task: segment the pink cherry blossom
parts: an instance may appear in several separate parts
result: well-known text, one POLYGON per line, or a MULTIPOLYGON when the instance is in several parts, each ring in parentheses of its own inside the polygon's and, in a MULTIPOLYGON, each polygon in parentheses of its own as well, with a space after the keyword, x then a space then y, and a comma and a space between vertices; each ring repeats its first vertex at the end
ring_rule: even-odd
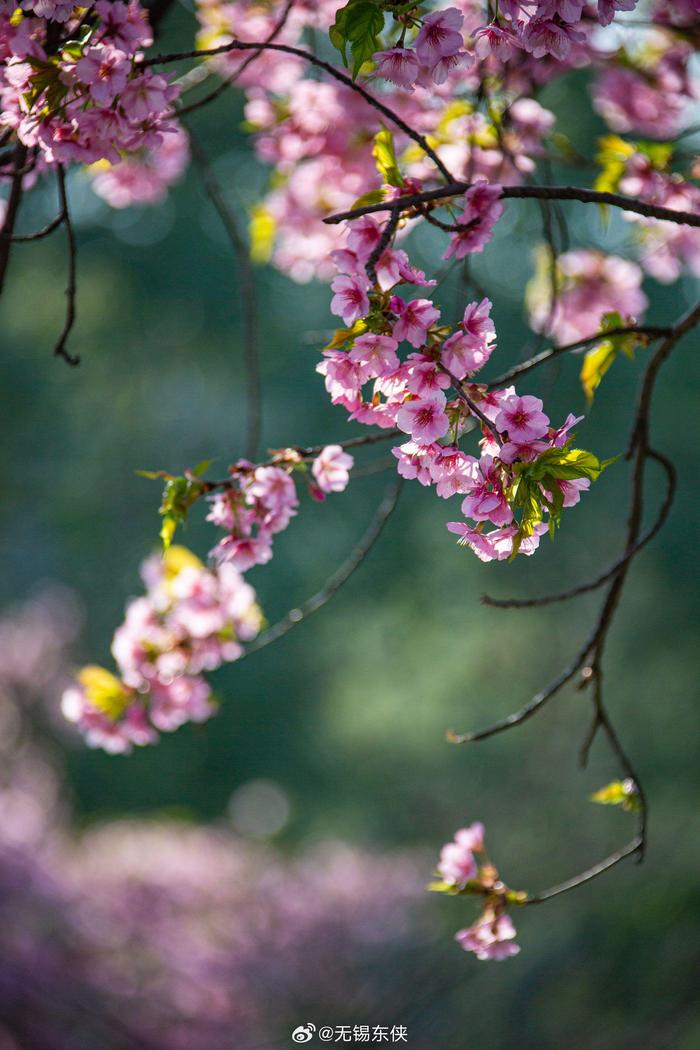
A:
POLYGON ((511 919, 508 915, 503 913, 497 916, 487 910, 471 927, 458 931, 455 938, 463 950, 474 952, 479 960, 502 960, 517 954, 520 950, 519 946, 514 943, 516 932, 511 919))
POLYGON ((341 317, 346 326, 350 327, 369 312, 369 302, 367 291, 369 284, 368 280, 361 274, 341 275, 332 280, 331 287, 335 294, 331 302, 331 311, 341 317))
POLYGON ((325 447, 312 463, 312 473, 320 489, 327 493, 344 491, 349 481, 349 472, 352 468, 354 463, 353 457, 342 449, 341 445, 330 445, 325 447))
POLYGON ((404 89, 412 90, 418 76, 420 68, 418 58, 413 50, 402 47, 396 47, 385 51, 377 52, 373 57, 377 67, 377 74, 404 89))
POLYGON ((399 341, 405 340, 418 349, 426 342, 428 329, 439 320, 440 312, 430 300, 424 299, 411 300, 407 302, 394 295, 389 306, 393 312, 398 315, 398 319, 394 324, 392 331, 393 338, 399 341))
POLYGON ((528 395, 523 396, 513 396, 505 400, 495 422, 496 426, 500 433, 507 432, 510 442, 525 443, 533 441, 545 435, 549 424, 549 419, 542 411, 543 405, 541 399, 528 395))
POLYGON ((420 445, 430 445, 446 433, 449 426, 449 421, 445 411, 445 396, 436 394, 428 398, 417 398, 406 402, 397 415, 396 423, 399 428, 410 435, 415 442, 420 445))

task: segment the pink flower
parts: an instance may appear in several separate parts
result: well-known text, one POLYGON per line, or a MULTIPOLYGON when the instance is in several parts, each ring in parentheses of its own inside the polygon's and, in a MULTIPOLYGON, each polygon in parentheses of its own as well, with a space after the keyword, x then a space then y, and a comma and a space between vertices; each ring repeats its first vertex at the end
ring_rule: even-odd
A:
POLYGON ((488 908, 477 921, 471 927, 458 931, 455 938, 463 950, 474 952, 479 960, 502 960, 518 953, 521 949, 514 942, 516 932, 510 917, 504 914, 497 916, 488 908))
POLYGON ((399 359, 396 352, 398 345, 397 340, 391 337, 369 333, 361 336, 356 339, 349 353, 349 358, 357 365, 360 370, 363 382, 369 379, 387 375, 395 371, 399 366, 399 359))
POLYGON ((513 520, 513 514, 504 494, 499 474, 490 456, 483 456, 478 469, 475 473, 474 485, 462 503, 461 507, 463 515, 477 521, 491 521, 498 526, 507 525, 513 520))
POLYGON ((131 62, 125 53, 110 45, 99 45, 87 48, 76 64, 76 74, 83 83, 89 86, 90 95, 98 103, 108 103, 125 89, 131 67, 131 62))
POLYGON ((581 43, 585 41, 585 36, 567 24, 562 24, 550 19, 533 18, 525 25, 520 35, 521 44, 525 50, 531 53, 534 58, 542 58, 549 55, 563 62, 568 58, 573 43, 581 43))
POLYGON ((397 296, 393 296, 390 302, 390 308, 399 318, 394 324, 392 332, 393 337, 399 341, 405 340, 418 349, 426 342, 428 329, 437 322, 440 316, 440 312, 430 300, 424 299, 411 300, 406 302, 397 296))
POLYGON ((463 14, 456 8, 452 7, 424 16, 421 29, 415 41, 415 49, 420 64, 432 70, 442 58, 453 55, 460 51, 464 43, 461 30, 464 20, 463 14))
POLYGON ((415 442, 420 445, 430 445, 445 434, 449 427, 449 421, 445 411, 445 396, 436 394, 426 399, 420 398, 407 401, 398 412, 396 421, 398 428, 411 435, 415 442))
POLYGON ((269 538, 260 534, 256 537, 246 537, 226 536, 211 550, 210 555, 218 565, 229 561, 239 571, 244 572, 258 564, 266 564, 272 557, 272 546, 269 538))
POLYGON ((467 493, 472 489, 478 477, 478 460, 456 448, 440 447, 439 453, 430 464, 430 477, 436 484, 436 494, 442 498, 449 498, 458 493, 467 493))
POLYGON ((505 401, 495 421, 496 428, 502 433, 507 432, 510 442, 521 443, 528 443, 544 436, 547 432, 549 419, 542 411, 543 404, 541 400, 529 395, 520 396, 514 395, 505 401))
POLYGON ((446 367, 459 379, 478 371, 488 360, 495 347, 492 343, 495 338, 495 327, 490 317, 491 301, 485 297, 480 303, 471 303, 466 307, 460 329, 446 340, 442 348, 442 360, 446 367))
POLYGON ((457 831, 453 841, 443 846, 437 868, 444 881, 462 887, 477 874, 478 868, 473 853, 483 851, 483 837, 484 829, 483 824, 477 822, 469 827, 457 831))
POLYGON ((354 463, 353 457, 344 451, 340 445, 330 445, 325 447, 317 458, 312 463, 312 473, 320 489, 324 492, 340 492, 345 489, 349 481, 349 472, 354 463))
POLYGON ((480 253, 493 236, 493 228, 503 212, 503 205, 500 200, 502 191, 500 185, 492 185, 482 179, 477 181, 465 194, 465 204, 458 222, 461 228, 451 239, 443 258, 448 258, 453 255, 458 259, 464 258, 467 254, 480 253))
POLYGON ((287 472, 277 467, 270 466, 257 468, 254 473, 252 482, 246 488, 246 499, 248 504, 257 499, 267 510, 278 511, 299 506, 295 483, 287 472))
POLYGON ((363 262, 369 258, 381 237, 381 228, 375 219, 369 215, 365 215, 348 224, 349 231, 347 240, 348 248, 355 253, 358 259, 363 262))
POLYGON ((411 441, 392 449, 392 454, 398 459, 397 470, 400 476, 408 480, 417 480, 422 486, 429 486, 431 482, 431 463, 434 452, 439 454, 440 446, 423 446, 411 441))
POLYGON ((476 56, 482 60, 493 54, 499 62, 505 62, 516 53, 520 46, 517 36, 511 29, 501 26, 496 23, 491 23, 477 30, 474 34, 476 56))
POLYGON ((331 312, 341 317, 346 326, 350 327, 369 312, 369 302, 367 291, 369 284, 367 278, 360 274, 353 275, 340 275, 332 281, 331 287, 335 294, 331 302, 331 312))
POLYGON ((372 57, 377 65, 377 74, 398 86, 412 91, 419 73, 419 63, 414 51, 403 47, 396 47, 389 50, 378 52, 372 57))

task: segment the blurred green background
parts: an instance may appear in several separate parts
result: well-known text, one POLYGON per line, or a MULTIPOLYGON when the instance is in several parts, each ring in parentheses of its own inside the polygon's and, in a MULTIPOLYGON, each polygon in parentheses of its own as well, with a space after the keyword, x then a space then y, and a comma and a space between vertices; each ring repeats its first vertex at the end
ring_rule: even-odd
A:
MULTIPOLYGON (((121 815, 177 813, 197 821, 227 819, 231 795, 252 780, 272 780, 290 803, 289 819, 273 843, 289 853, 329 837, 379 849, 418 845, 426 849, 426 880, 438 849, 465 821, 485 820, 489 850, 508 884, 537 891, 588 866, 632 837, 631 816, 589 804, 588 795, 620 772, 600 739, 585 773, 576 762, 590 714, 587 696, 569 689, 524 728, 469 748, 449 746, 444 730, 475 728, 520 706, 567 661, 589 629, 599 598, 530 613, 485 609, 481 593, 532 595, 560 589, 596 574, 622 550, 628 467, 618 463, 566 519, 558 541, 518 564, 483 565, 455 544, 443 526, 459 509, 410 483, 379 544, 333 603, 273 646, 213 675, 222 712, 205 726, 190 726, 127 758, 112 758, 59 735, 76 812, 84 825, 121 815)), ((128 598, 139 592, 138 563, 156 545, 159 490, 134 474, 135 468, 178 470, 212 456, 221 468, 241 454, 244 410, 239 272, 211 206, 192 171, 161 207, 119 213, 98 202, 80 174, 71 180, 79 247, 79 318, 71 348, 84 359, 75 371, 50 356, 62 320, 64 273, 63 234, 16 250, 3 308, 4 463, 0 595, 5 603, 24 597, 43 580, 57 580, 77 590, 87 615, 77 662, 109 662, 109 642, 128 598)), ((651 805, 650 850, 642 869, 630 862, 587 887, 516 917, 522 953, 504 964, 482 964, 460 953, 450 934, 471 920, 472 907, 454 899, 425 900, 437 936, 406 962, 403 1021, 425 1013, 440 1019, 440 1047, 557 1050, 692 1050, 700 1046, 697 988, 700 936, 698 801, 697 591, 698 451, 694 433, 700 365, 697 334, 681 344, 662 375, 653 422, 654 443, 679 465, 679 494, 667 528, 635 564, 609 645, 607 683, 610 710, 645 782, 651 805)), ((257 270, 264 391, 264 447, 341 440, 361 431, 330 405, 314 369, 325 333, 333 329, 325 286, 299 286, 265 268, 257 270)), ((274 562, 250 574, 271 622, 318 588, 364 530, 391 472, 357 478, 346 493, 317 506, 304 499, 300 515, 276 542, 274 562)), ((500 347, 491 372, 519 359, 532 343, 520 306, 542 224, 536 206, 513 201, 474 272, 493 300, 500 347)), ((232 96, 196 116, 200 136, 216 159, 215 170, 241 214, 267 183, 241 130, 240 100, 232 96)), ((644 350, 635 364, 621 359, 607 376, 578 438, 605 458, 623 450, 644 350)), ((521 381, 519 391, 545 394, 553 420, 584 409, 576 358, 521 381)), ((584 81, 576 79, 545 94, 546 105, 577 116, 566 129, 585 152, 599 130, 590 114, 584 81)), ((573 245, 628 250, 621 221, 604 227, 596 210, 567 208, 573 245)), ((651 322, 669 322, 697 295, 697 281, 662 288, 647 281, 651 322)), ((454 277, 440 289, 446 315, 457 317, 469 295, 454 277)), ((181 540, 203 555, 213 540, 197 511, 181 540)), ((429 230, 413 242, 414 261, 433 266, 442 247, 429 230)), ((51 191, 35 194, 24 224, 35 228, 55 207, 51 191)), ((377 464, 389 451, 381 444, 356 457, 359 464, 377 464)))

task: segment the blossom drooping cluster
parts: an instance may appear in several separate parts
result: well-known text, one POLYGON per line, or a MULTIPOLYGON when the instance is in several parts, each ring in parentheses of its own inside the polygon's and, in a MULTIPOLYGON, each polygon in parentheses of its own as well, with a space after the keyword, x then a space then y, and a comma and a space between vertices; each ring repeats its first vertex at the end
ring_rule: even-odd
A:
POLYGON ((0 129, 16 134, 17 140, 33 153, 32 167, 40 171, 62 164, 100 165, 113 171, 112 184, 103 177, 96 188, 118 206, 138 202, 147 203, 161 198, 165 186, 182 172, 187 157, 186 136, 173 117, 172 103, 178 92, 166 77, 138 64, 142 49, 153 43, 147 13, 137 0, 101 0, 83 4, 25 2, 20 9, 5 1, 0 6, 0 129), (169 138, 175 139, 172 148, 166 145, 169 138), (120 193, 113 185, 122 180, 120 193))
MULTIPOLYGON (((286 527, 299 508, 296 486, 289 470, 306 474, 305 458, 296 450, 279 451, 277 459, 289 468, 240 462, 230 468, 230 482, 221 483, 221 491, 212 496, 208 520, 228 531, 210 553, 216 568, 209 569, 185 546, 168 546, 163 556, 153 555, 140 567, 147 594, 128 603, 124 622, 115 633, 111 649, 120 677, 98 666, 88 666, 79 673, 77 683, 65 691, 62 704, 64 716, 79 727, 89 745, 119 754, 156 741, 160 732, 171 732, 185 723, 206 721, 217 709, 204 674, 243 656, 245 643, 255 638, 264 623, 254 590, 241 573, 272 558, 272 536, 286 527)), ((354 459, 339 446, 331 444, 312 457, 308 487, 315 500, 322 501, 327 493, 344 491, 354 459)), ((197 499, 207 491, 205 486, 195 489, 197 499)), ((180 479, 170 479, 166 492, 180 479)), ((198 486, 197 476, 192 472, 191 483, 198 486)))
MULTIPOLYGON (((288 469, 273 465, 254 466, 242 460, 231 469, 232 483, 223 490, 210 497, 212 505, 207 520, 228 531, 209 554, 218 565, 230 563, 242 573, 257 564, 266 564, 272 557, 273 535, 286 529, 292 517, 296 515, 299 502, 295 482, 288 469)), ((314 480, 307 482, 312 496, 321 502, 327 493, 344 491, 354 459, 338 445, 325 446, 312 462, 311 471, 314 480)), ((288 463, 290 468, 304 469, 304 459, 293 450, 284 450, 279 461, 288 463)))
POLYGON ((515 942, 516 931, 507 910, 508 904, 525 902, 526 894, 511 892, 499 878, 497 868, 486 859, 484 848, 484 826, 478 822, 457 831, 453 840, 442 848, 437 871, 441 881, 429 884, 428 889, 450 895, 471 895, 484 897, 483 910, 476 922, 455 934, 455 939, 463 950, 474 952, 479 960, 503 960, 519 953, 520 949, 515 942))
MULTIPOLYGON (((344 406, 354 421, 403 431, 410 439, 393 449, 400 475, 435 487, 439 498, 461 497, 462 514, 471 521, 450 522, 447 527, 483 561, 503 560, 517 553, 532 554, 544 533, 558 526, 562 508, 574 506, 603 468, 594 456, 571 447, 572 427, 583 418, 570 415, 559 428, 552 427, 539 398, 518 395, 512 386, 494 390, 474 378, 494 353, 496 336, 489 299, 467 304, 458 326, 442 324, 440 311, 429 298, 405 298, 397 293, 413 287, 430 288, 424 274, 412 267, 404 250, 388 246, 382 250, 382 227, 369 215, 349 223, 348 247, 333 254, 341 274, 333 281, 331 310, 349 326, 337 333, 318 367, 333 403, 344 406), (460 448, 460 438, 478 427, 481 431, 479 459, 460 448), (377 279, 373 285, 366 270, 373 268, 377 279)), ((472 251, 481 250, 500 207, 497 190, 478 184, 467 195, 465 213, 471 217, 472 251)), ((463 234, 457 231, 450 246, 464 247, 463 234)))
POLYGON ((79 673, 78 684, 64 692, 62 707, 66 719, 77 724, 89 745, 115 753, 128 752, 132 746, 154 743, 160 732, 169 732, 189 721, 202 722, 216 711, 209 686, 202 674, 243 655, 242 643, 256 637, 263 620, 253 589, 232 565, 222 565, 216 574, 210 571, 185 547, 170 547, 162 558, 156 555, 145 561, 140 570, 148 591, 128 605, 124 622, 115 633, 111 651, 121 675, 120 679, 101 667, 86 667, 79 673))

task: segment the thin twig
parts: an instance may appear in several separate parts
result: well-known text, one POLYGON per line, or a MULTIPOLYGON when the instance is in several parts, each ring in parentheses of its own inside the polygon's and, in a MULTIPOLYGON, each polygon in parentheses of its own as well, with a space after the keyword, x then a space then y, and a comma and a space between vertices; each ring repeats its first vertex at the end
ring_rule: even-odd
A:
MULTIPOLYGON (((573 200, 583 203, 605 204, 648 217, 695 227, 700 226, 700 216, 686 211, 670 209, 620 194, 574 186, 517 185, 501 187, 501 198, 509 199, 573 200)), ((453 181, 447 185, 436 189, 394 198, 391 202, 392 207, 397 206, 403 209, 410 209, 426 203, 436 202, 464 194, 473 185, 469 182, 453 181)), ((386 209, 386 202, 359 206, 346 211, 328 216, 323 221, 328 224, 334 224, 386 209)))
POLYGON ((393 512, 397 504, 402 485, 402 479, 396 479, 390 484, 368 527, 349 556, 327 580, 323 587, 298 607, 291 610, 280 620, 247 646, 244 656, 258 651, 285 635, 294 627, 329 602, 361 564, 379 537, 388 519, 393 512))
POLYGON ((14 235, 11 239, 13 243, 23 243, 37 241, 49 235, 57 229, 65 220, 65 213, 61 210, 50 222, 41 229, 33 233, 29 234, 14 235))
POLYGON ((26 147, 20 144, 15 149, 15 168, 13 173, 4 221, 0 233, 0 294, 2 294, 10 256, 10 252, 14 228, 23 193, 23 186, 22 173, 27 153, 26 147))
POLYGON ((643 845, 641 837, 637 836, 628 844, 584 872, 568 880, 541 892, 527 897, 523 904, 528 905, 541 903, 567 892, 592 880, 618 864, 629 856, 639 853, 643 845))
MULTIPOLYGON (((233 86, 250 65, 263 53, 262 48, 246 58, 235 72, 225 79, 213 90, 208 94, 188 105, 183 107, 175 107, 177 116, 181 118, 186 115, 197 110, 215 100, 229 88, 233 86)), ((283 29, 296 0, 288 0, 278 20, 265 41, 266 45, 272 43, 283 29)))
POLYGON ((665 498, 655 521, 642 538, 630 548, 602 574, 595 579, 579 585, 560 593, 533 598, 520 599, 516 598, 499 599, 486 594, 481 597, 482 604, 492 607, 507 609, 516 609, 540 607, 569 600, 597 589, 610 580, 627 562, 638 554, 658 533, 665 523, 673 502, 676 486, 676 470, 671 461, 662 453, 649 449, 647 455, 661 464, 666 473, 667 487, 665 498))
MULTIPOLYGON (((425 138, 382 101, 369 93, 366 89, 329 63, 318 58, 312 53, 303 49, 284 44, 260 42, 247 42, 236 40, 227 44, 214 48, 159 55, 144 59, 138 65, 145 67, 167 64, 190 59, 205 58, 236 51, 258 51, 268 50, 291 54, 323 70, 331 76, 361 96, 365 101, 389 120, 413 141, 429 156, 448 184, 454 185, 453 177, 438 155, 425 138)), ((372 210, 387 210, 386 207, 372 210)))
POLYGON ((61 210, 66 231, 68 254, 68 280, 65 293, 67 302, 65 322, 62 331, 54 348, 54 355, 62 357, 70 366, 76 366, 80 364, 80 355, 72 355, 66 348, 66 344, 75 322, 76 316, 76 296, 77 292, 76 269, 76 260, 77 252, 75 238, 70 213, 65 178, 65 171, 62 165, 58 164, 56 170, 61 210))
POLYGON ((245 458, 253 460, 256 455, 260 437, 262 417, 262 396, 258 352, 257 300, 255 283, 248 245, 240 233, 233 209, 229 207, 222 188, 211 167, 208 159, 198 140, 188 127, 194 163, 198 169, 206 192, 220 218, 236 257, 239 269, 241 310, 243 333, 243 352, 246 381, 246 418, 244 448, 245 458))
POLYGON ((488 387, 499 387, 509 383, 518 377, 529 372, 550 360, 563 354, 579 350, 606 339, 624 335, 637 334, 653 339, 668 337, 674 331, 668 326, 640 325, 634 324, 609 329, 564 345, 548 348, 544 350, 525 361, 515 365, 504 373, 487 382, 488 387))

